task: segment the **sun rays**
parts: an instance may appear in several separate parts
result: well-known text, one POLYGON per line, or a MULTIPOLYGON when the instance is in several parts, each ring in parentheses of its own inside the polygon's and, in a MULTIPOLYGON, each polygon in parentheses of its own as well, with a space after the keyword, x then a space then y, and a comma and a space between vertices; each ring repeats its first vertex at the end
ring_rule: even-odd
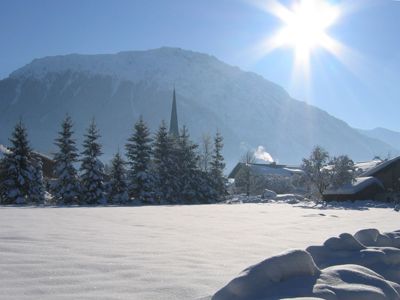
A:
POLYGON ((342 13, 342 7, 337 4, 333 4, 329 1, 325 0, 302 0, 294 1, 291 6, 286 6, 276 0, 256 0, 251 2, 268 13, 275 16, 282 22, 282 26, 278 29, 276 33, 263 40, 257 47, 258 56, 264 56, 273 51, 283 48, 287 48, 292 49, 294 58, 293 76, 297 77, 300 76, 308 78, 310 70, 310 61, 313 54, 316 50, 321 49, 329 52, 339 60, 343 61, 343 53, 346 52, 346 47, 338 41, 329 35, 328 30, 335 25, 342 13))

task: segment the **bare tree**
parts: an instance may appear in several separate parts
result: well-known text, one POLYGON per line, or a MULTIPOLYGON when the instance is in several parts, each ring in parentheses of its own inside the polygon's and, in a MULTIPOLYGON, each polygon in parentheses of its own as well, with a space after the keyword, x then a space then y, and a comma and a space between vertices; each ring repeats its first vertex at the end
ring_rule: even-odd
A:
POLYGON ((249 150, 242 156, 241 161, 241 167, 235 179, 235 186, 239 188, 240 189, 244 188, 245 191, 247 196, 249 196, 251 191, 252 182, 254 181, 254 174, 252 174, 251 168, 251 164, 255 163, 255 159, 254 152, 249 150))
POLYGON ((321 197, 323 193, 329 185, 329 179, 330 175, 328 169, 326 167, 329 160, 329 155, 327 151, 320 146, 316 146, 313 150, 309 158, 307 159, 303 159, 302 169, 303 169, 307 177, 313 186, 315 187, 319 194, 318 196, 321 197))
POLYGON ((209 172, 210 164, 212 158, 213 144, 211 136, 208 134, 203 134, 201 139, 200 146, 200 154, 199 165, 200 169, 204 172, 209 172))
POLYGON ((339 188, 339 187, 353 182, 356 174, 355 170, 354 163, 347 155, 342 155, 333 158, 330 163, 331 166, 330 171, 330 186, 333 188, 339 188))

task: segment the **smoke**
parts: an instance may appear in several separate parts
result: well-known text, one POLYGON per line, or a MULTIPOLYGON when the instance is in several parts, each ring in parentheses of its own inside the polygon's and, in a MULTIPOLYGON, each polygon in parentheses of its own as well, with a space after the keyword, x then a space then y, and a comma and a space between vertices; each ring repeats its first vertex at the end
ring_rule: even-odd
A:
POLYGON ((271 155, 267 152, 266 152, 264 147, 259 145, 254 154, 254 155, 256 159, 271 163, 275 161, 274 160, 271 155))

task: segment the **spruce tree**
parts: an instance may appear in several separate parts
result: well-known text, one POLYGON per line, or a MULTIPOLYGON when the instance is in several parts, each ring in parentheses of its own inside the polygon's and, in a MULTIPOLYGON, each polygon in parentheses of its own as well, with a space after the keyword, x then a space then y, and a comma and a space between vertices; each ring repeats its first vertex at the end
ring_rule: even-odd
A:
POLYGON ((125 147, 126 149, 126 154, 130 168, 129 173, 130 184, 129 188, 131 196, 143 201, 149 201, 152 197, 152 175, 150 171, 151 147, 151 142, 150 133, 148 127, 141 116, 139 120, 135 125, 133 135, 129 138, 125 147))
POLYGON ((59 137, 55 140, 55 144, 58 148, 58 152, 54 155, 55 165, 55 170, 54 170, 56 179, 52 186, 53 195, 58 204, 65 204, 69 205, 78 203, 79 189, 79 184, 77 171, 74 165, 77 161, 78 156, 77 149, 75 145, 75 141, 72 137, 73 133, 72 129, 73 125, 71 118, 67 115, 61 126, 61 130, 59 133, 59 137))
POLYGON ((156 195, 160 203, 167 202, 172 202, 175 196, 175 191, 179 189, 176 185, 177 180, 175 180, 176 173, 176 169, 174 157, 174 145, 173 138, 169 134, 166 125, 163 120, 155 136, 153 147, 154 170, 155 178, 156 195))
POLYGON ((80 201, 89 205, 102 204, 107 204, 104 195, 104 188, 103 184, 104 178, 104 167, 99 158, 102 153, 101 150, 101 146, 98 141, 100 135, 93 119, 85 135, 85 139, 83 143, 83 148, 81 164, 81 177, 80 175, 81 186, 80 201))
POLYGON ((126 175, 125 163, 118 150, 111 162, 110 173, 109 171, 110 180, 110 184, 108 196, 109 203, 116 204, 127 204, 129 200, 128 192, 127 188, 126 175))
POLYGON ((34 157, 32 161, 31 169, 32 177, 32 183, 30 184, 30 188, 29 193, 31 202, 37 205, 44 204, 45 202, 45 193, 46 193, 44 180, 43 173, 43 167, 42 160, 38 157, 34 157))
POLYGON ((3 195, 3 202, 6 204, 25 204, 29 202, 29 198, 31 186, 33 183, 32 151, 29 145, 27 133, 26 129, 20 120, 15 127, 10 140, 11 144, 10 151, 6 153, 3 162, 3 170, 5 177, 5 179, 2 185, 3 195))
POLYGON ((184 126, 181 131, 178 141, 177 148, 176 164, 178 173, 179 195, 180 200, 187 203, 193 203, 198 201, 198 180, 199 172, 198 165, 199 157, 196 152, 198 145, 194 144, 190 139, 190 137, 186 127, 184 126))
POLYGON ((210 162, 211 168, 210 173, 214 183, 214 187, 216 192, 217 197, 219 198, 223 197, 226 193, 226 188, 225 186, 226 180, 223 173, 225 167, 224 158, 222 154, 223 144, 223 138, 221 134, 217 131, 214 140, 214 145, 211 164, 210 162))
POLYGON ((0 159, 0 204, 5 204, 5 199, 6 191, 5 182, 7 178, 6 170, 5 168, 4 159, 0 159))

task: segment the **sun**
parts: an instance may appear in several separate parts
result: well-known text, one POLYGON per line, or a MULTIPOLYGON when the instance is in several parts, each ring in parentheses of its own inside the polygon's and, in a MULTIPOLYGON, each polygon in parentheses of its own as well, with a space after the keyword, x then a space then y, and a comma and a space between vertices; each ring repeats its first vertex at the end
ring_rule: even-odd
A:
POLYGON ((258 4, 262 3, 261 7, 269 13, 279 18, 282 22, 282 26, 274 35, 263 42, 261 47, 265 54, 278 48, 290 48, 294 51, 296 66, 305 69, 309 68, 309 62, 314 49, 322 48, 337 56, 339 53, 340 44, 328 34, 328 30, 336 23, 340 15, 341 10, 338 4, 334 4, 328 0, 294 0, 293 5, 288 7, 275 0, 257 1, 258 4))
POLYGON ((276 35, 277 42, 283 46, 289 46, 294 48, 297 58, 301 60, 308 60, 312 50, 318 47, 328 48, 330 38, 327 33, 327 29, 335 23, 339 15, 338 8, 323 0, 303 0, 296 3, 283 20, 284 24, 283 28, 276 35))

